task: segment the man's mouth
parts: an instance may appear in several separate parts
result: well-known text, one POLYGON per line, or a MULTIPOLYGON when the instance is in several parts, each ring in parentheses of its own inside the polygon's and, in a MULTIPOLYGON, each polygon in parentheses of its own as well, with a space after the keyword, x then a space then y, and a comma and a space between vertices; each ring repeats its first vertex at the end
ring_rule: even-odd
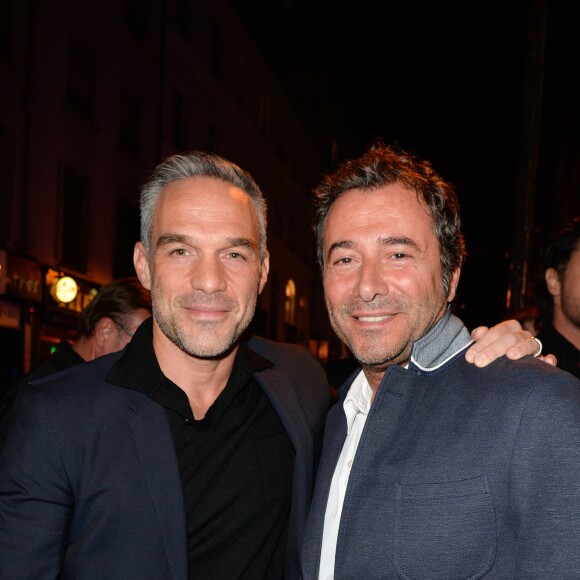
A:
POLYGON ((378 316, 374 315, 376 316, 355 316, 356 319, 361 322, 381 322, 391 317, 391 315, 384 315, 378 316))

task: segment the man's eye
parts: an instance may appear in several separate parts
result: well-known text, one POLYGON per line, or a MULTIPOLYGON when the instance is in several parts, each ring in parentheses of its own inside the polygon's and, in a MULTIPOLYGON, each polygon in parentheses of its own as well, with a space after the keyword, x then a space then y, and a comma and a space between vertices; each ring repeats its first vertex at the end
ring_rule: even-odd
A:
POLYGON ((403 259, 407 257, 407 255, 403 253, 396 253, 392 255, 396 260, 400 260, 403 259))
POLYGON ((336 259, 332 263, 332 265, 341 265, 348 264, 352 262, 352 258, 348 257, 344 257, 336 259))
POLYGON ((172 250, 171 254, 179 256, 186 256, 188 251, 183 248, 177 248, 173 250, 172 250))
POLYGON ((231 252, 227 255, 232 259, 237 260, 241 260, 245 259, 245 256, 242 254, 238 252, 231 252))

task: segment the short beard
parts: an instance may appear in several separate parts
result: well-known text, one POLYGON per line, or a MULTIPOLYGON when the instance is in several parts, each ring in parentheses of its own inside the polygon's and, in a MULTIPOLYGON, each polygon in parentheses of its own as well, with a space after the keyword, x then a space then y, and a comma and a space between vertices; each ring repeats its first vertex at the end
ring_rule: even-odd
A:
MULTIPOLYGON (((332 327, 339 338, 343 341, 359 364, 364 368, 385 369, 390 365, 398 363, 406 347, 396 351, 383 353, 380 357, 374 357, 370 358, 363 355, 349 339, 347 335, 342 331, 338 319, 327 303, 327 309, 332 327)), ((383 302, 364 304, 364 309, 368 312, 377 311, 385 308, 388 310, 396 310, 400 312, 405 312, 406 306, 402 301, 391 301, 388 306, 383 302)), ((344 318, 353 315, 351 313, 362 306, 354 301, 350 303, 341 305, 338 314, 344 318)), ((373 337, 371 332, 370 341, 373 337)))
POLYGON ((567 300, 567 294, 563 292, 562 296, 561 303, 562 312, 571 324, 580 329, 580 305, 572 300, 567 300))
MULTIPOLYGON (((251 310, 248 314, 252 314, 244 321, 240 321, 239 325, 233 327, 230 332, 219 340, 219 342, 214 341, 196 348, 189 344, 188 336, 180 332, 178 324, 174 316, 164 317, 157 307, 154 292, 152 292, 152 310, 154 318, 159 328, 163 333, 170 340, 181 350, 189 356, 200 359, 215 360, 222 358, 231 352, 234 347, 238 344, 241 337, 249 325, 253 317, 255 311, 257 300, 250 306, 251 310)), ((200 297, 197 303, 215 304, 215 300, 208 300, 207 297, 200 297)), ((221 302, 230 309, 238 303, 225 300, 221 302)), ((211 328, 214 324, 209 321, 200 325, 211 328)))
POLYGON ((234 328, 230 334, 225 336, 223 340, 218 344, 212 344, 212 348, 204 348, 200 347, 196 349, 187 344, 187 339, 180 334, 173 319, 169 321, 161 319, 153 306, 153 313, 160 329, 174 344, 189 356, 200 359, 215 360, 222 358, 230 352, 237 345, 242 334, 246 330, 247 326, 234 328))

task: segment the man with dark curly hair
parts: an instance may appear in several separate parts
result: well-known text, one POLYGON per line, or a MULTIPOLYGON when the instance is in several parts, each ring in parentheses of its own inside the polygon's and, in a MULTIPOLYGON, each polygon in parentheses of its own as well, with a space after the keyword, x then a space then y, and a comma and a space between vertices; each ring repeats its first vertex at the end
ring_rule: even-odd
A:
POLYGON ((564 225, 557 237, 545 252, 542 268, 536 282, 535 297, 541 309, 539 323, 540 331, 537 336, 541 341, 545 350, 557 356, 558 367, 580 378, 580 216, 564 225))
POLYGON ((465 254, 458 199, 452 186, 444 181, 429 163, 397 149, 379 146, 344 164, 317 187, 317 244, 327 306, 333 327, 362 367, 342 388, 340 400, 327 415, 324 445, 303 546, 303 579, 308 580, 370 579, 580 578, 580 380, 531 356, 510 363, 505 356, 478 370, 464 358, 473 340, 464 325, 451 311, 465 254))

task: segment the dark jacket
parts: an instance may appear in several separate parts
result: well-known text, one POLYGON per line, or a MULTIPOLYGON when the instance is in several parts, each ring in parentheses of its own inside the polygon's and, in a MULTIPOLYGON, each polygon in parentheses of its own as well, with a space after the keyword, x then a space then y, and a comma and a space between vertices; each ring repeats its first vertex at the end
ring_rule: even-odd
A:
POLYGON ((580 351, 554 328, 551 322, 548 322, 536 337, 542 342, 543 348, 543 352, 554 354, 557 358, 557 365, 560 369, 571 373, 575 376, 580 379, 580 351))
POLYGON ((48 376, 75 365, 85 362, 83 358, 75 351, 67 340, 62 339, 58 344, 49 358, 35 368, 21 380, 12 385, 6 390, 0 393, 0 423, 4 417, 13 402, 17 392, 24 385, 34 380, 48 376))
MULTIPOLYGON (((180 477, 173 440, 165 409, 143 393, 108 381, 109 370, 116 365, 124 365, 124 372, 139 373, 140 355, 131 342, 125 350, 67 370, 21 389, 16 399, 6 441, 0 453, 0 578, 40 579, 57 577, 85 580, 98 578, 188 580, 188 563, 186 519, 180 477)), ((254 337, 248 343, 249 348, 274 363, 273 367, 256 373, 255 379, 267 395, 287 431, 296 451, 289 531, 287 578, 298 578, 299 550, 311 497, 315 463, 330 395, 323 369, 306 350, 290 345, 282 345, 254 337)))
MULTIPOLYGON (((335 561, 335 580, 380 579, 451 580, 486 578, 515 580, 580 578, 580 380, 531 357, 512 362, 502 357, 482 370, 466 362, 463 353, 471 340, 460 320, 448 315, 414 346, 409 368, 390 366, 374 398, 349 477, 340 524, 335 561)), ((304 543, 303 571, 306 580, 317 578, 324 518, 331 479, 346 436, 346 422, 341 400, 329 413, 325 430, 324 447, 304 543)))

